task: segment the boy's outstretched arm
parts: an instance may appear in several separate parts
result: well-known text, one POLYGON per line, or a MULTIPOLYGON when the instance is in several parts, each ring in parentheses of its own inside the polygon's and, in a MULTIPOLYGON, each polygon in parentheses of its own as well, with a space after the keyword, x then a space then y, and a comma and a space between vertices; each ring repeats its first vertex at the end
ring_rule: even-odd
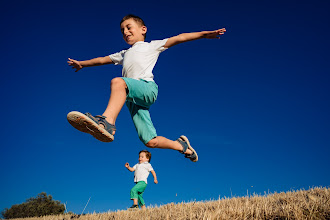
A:
POLYGON ((82 61, 78 61, 70 58, 69 57, 67 62, 70 67, 71 65, 73 69, 76 69, 75 73, 76 72, 85 67, 98 66, 108 64, 113 64, 113 62, 108 55, 104 57, 100 57, 89 60, 82 61))
POLYGON ((150 171, 152 174, 154 178, 154 183, 157 184, 158 184, 158 182, 156 174, 154 170, 150 171))
POLYGON ((136 170, 128 165, 130 164, 128 163, 126 163, 125 166, 128 170, 132 172, 136 170))
POLYGON ((220 35, 223 35, 226 31, 225 27, 220 29, 212 31, 206 31, 187 33, 183 33, 173 37, 169 38, 164 46, 166 48, 172 47, 172 46, 189 41, 191 41, 204 38, 213 39, 220 39, 220 35))

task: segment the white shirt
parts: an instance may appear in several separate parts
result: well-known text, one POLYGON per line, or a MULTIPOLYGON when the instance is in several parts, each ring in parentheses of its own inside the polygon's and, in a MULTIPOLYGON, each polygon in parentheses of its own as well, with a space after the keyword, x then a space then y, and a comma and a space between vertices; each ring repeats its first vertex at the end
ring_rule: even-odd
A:
POLYGON ((131 78, 136 79, 143 79, 147 81, 154 81, 153 79, 154 77, 152 72, 160 53, 166 50, 164 46, 168 39, 161 40, 156 40, 149 42, 151 43, 140 41, 137 42, 128 49, 120 51, 120 52, 109 55, 110 59, 114 62, 115 65, 123 65, 122 74, 123 77, 131 78))
POLYGON ((147 183, 147 179, 149 175, 150 171, 154 170, 153 169, 153 168, 149 162, 145 162, 140 164, 140 163, 133 166, 133 169, 135 169, 134 178, 134 182, 136 183, 140 181, 145 181, 146 185, 147 183))

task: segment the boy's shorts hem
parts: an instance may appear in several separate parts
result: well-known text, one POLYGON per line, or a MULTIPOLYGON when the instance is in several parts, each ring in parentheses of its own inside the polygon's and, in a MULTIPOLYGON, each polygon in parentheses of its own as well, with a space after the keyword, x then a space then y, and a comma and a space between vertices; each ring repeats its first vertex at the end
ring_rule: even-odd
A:
POLYGON ((150 141, 158 136, 157 135, 155 132, 155 136, 152 136, 152 138, 145 139, 145 141, 143 140, 141 140, 145 145, 150 141))

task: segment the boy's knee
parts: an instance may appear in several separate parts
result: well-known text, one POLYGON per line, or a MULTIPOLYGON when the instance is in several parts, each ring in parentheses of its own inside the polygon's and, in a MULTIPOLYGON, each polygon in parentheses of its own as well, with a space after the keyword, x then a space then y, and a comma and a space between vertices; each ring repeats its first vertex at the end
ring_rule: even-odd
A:
POLYGON ((114 78, 111 80, 111 87, 117 87, 115 86, 120 87, 125 87, 125 88, 127 87, 125 82, 122 78, 118 77, 114 78))
POLYGON ((138 195, 136 191, 135 190, 131 190, 130 195, 131 199, 137 199, 138 197, 138 195))
POLYGON ((157 138, 155 138, 151 139, 147 144, 144 145, 150 148, 154 148, 158 145, 158 141, 157 138))

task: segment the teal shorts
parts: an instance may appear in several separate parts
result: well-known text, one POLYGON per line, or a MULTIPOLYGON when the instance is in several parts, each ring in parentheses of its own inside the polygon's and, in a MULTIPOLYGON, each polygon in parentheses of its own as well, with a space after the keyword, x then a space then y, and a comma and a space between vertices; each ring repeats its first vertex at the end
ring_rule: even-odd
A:
POLYGON ((140 140, 146 145, 149 141, 157 136, 156 130, 151 120, 149 109, 152 104, 156 101, 158 93, 158 86, 155 82, 151 81, 131 79, 131 78, 122 77, 126 84, 128 88, 128 92, 126 100, 126 104, 129 110, 140 140))

